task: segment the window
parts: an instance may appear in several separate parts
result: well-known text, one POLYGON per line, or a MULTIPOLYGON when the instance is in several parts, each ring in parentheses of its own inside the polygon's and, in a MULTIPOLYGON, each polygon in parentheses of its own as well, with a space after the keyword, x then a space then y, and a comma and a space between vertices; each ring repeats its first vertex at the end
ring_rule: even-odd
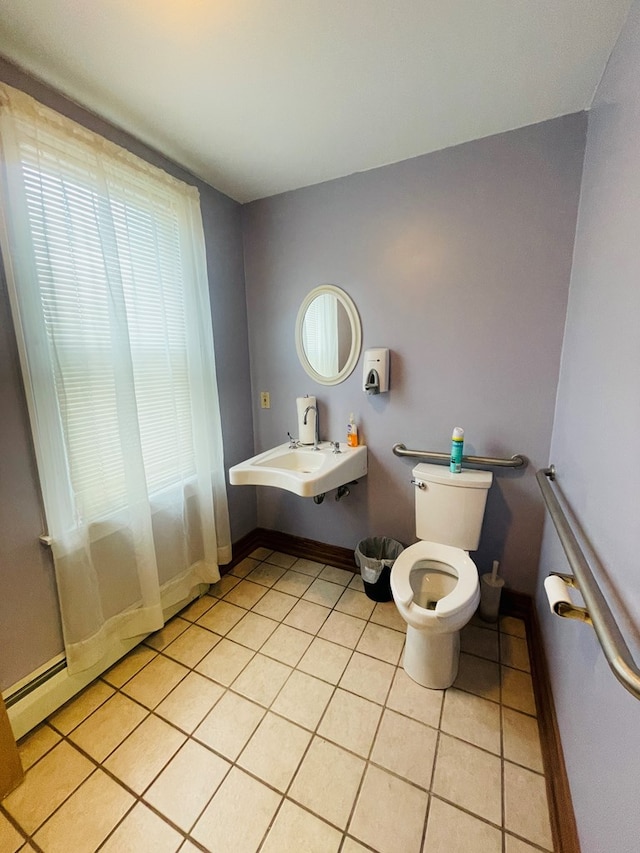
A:
POLYGON ((56 393, 68 451, 69 469, 77 504, 86 519, 94 519, 126 506, 125 459, 119 448, 117 371, 123 367, 112 358, 114 338, 128 336, 145 475, 150 496, 195 474, 186 340, 187 336, 178 210, 145 182, 144 186, 131 185, 127 175, 111 168, 106 176, 106 192, 102 192, 90 167, 83 171, 63 156, 42 156, 28 137, 20 146, 20 159, 37 277, 48 344, 52 354, 56 393))

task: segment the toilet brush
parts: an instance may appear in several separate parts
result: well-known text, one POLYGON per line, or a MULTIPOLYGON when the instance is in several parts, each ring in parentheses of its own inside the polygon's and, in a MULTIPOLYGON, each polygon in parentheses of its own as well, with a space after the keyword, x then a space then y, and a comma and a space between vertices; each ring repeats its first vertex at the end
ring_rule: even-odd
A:
POLYGON ((492 572, 481 575, 481 588, 480 615, 483 620, 487 622, 495 623, 498 618, 501 593, 504 583, 504 579, 498 576, 499 563, 496 559, 493 563, 492 572))

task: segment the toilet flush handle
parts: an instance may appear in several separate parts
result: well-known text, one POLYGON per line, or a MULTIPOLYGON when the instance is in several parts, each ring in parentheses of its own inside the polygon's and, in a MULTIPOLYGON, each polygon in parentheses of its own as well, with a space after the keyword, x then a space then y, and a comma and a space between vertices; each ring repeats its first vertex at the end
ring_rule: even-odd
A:
POLYGON ((414 479, 413 479, 409 482, 421 490, 426 490, 426 484, 422 481, 414 479))

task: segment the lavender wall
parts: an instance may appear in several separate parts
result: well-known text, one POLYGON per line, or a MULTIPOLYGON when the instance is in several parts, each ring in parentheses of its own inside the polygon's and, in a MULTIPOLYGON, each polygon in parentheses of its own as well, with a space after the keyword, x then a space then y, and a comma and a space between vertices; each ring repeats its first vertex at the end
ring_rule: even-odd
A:
MULTIPOLYGON (((51 556, 39 545, 37 537, 42 530, 40 495, 5 281, 0 269, 0 495, 0 645, 0 690, 8 687, 63 650, 51 556)), ((230 466, 252 454, 253 442, 250 400, 249 367, 240 205, 198 180, 135 139, 75 105, 0 59, 0 80, 28 92, 46 104, 200 189, 206 245, 226 463, 230 466)), ((232 536, 234 541, 256 526, 255 494, 250 488, 241 492, 229 489, 232 536)))
POLYGON ((466 453, 507 456, 520 451, 532 460, 527 472, 498 472, 489 496, 482 542, 475 560, 484 572, 497 557, 510 587, 533 593, 544 514, 533 474, 548 458, 578 202, 586 120, 584 114, 576 114, 247 205, 244 209, 245 257, 256 451, 274 446, 296 431, 295 397, 307 393, 318 396, 322 437, 344 440, 349 412, 355 412, 369 453, 369 473, 340 504, 330 495, 321 506, 276 489, 258 488, 259 523, 263 526, 351 548, 367 535, 388 535, 407 543, 415 541, 411 460, 397 459, 390 450, 399 441, 412 448, 447 451, 453 425, 466 428, 466 453), (294 345, 294 322, 303 296, 321 283, 337 284, 353 297, 362 318, 364 347, 385 346, 391 349, 391 392, 381 397, 366 397, 362 390, 362 357, 353 375, 338 387, 319 386, 306 376, 298 362, 294 345), (257 408, 260 390, 271 392, 271 410, 257 408))
MULTIPOLYGON (((594 552, 593 563, 600 583, 628 636, 636 661, 640 661, 640 493, 635 437, 640 430, 640 283, 640 86, 640 3, 635 2, 598 90, 590 115, 563 355, 550 458, 558 468, 558 482, 594 552)), ((627 853, 640 849, 640 702, 624 690, 609 671, 592 629, 551 616, 542 590, 538 598, 557 711, 583 853, 627 853)), ((549 569, 566 570, 566 562, 551 524, 545 526, 540 573, 543 578, 549 569)))

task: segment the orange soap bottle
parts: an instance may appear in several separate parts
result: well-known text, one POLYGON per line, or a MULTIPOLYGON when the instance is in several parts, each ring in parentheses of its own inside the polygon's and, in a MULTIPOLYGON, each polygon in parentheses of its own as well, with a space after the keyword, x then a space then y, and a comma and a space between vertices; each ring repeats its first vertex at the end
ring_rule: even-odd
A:
POLYGON ((358 430, 353 413, 351 413, 347 427, 347 442, 348 446, 353 447, 358 447, 358 430))

